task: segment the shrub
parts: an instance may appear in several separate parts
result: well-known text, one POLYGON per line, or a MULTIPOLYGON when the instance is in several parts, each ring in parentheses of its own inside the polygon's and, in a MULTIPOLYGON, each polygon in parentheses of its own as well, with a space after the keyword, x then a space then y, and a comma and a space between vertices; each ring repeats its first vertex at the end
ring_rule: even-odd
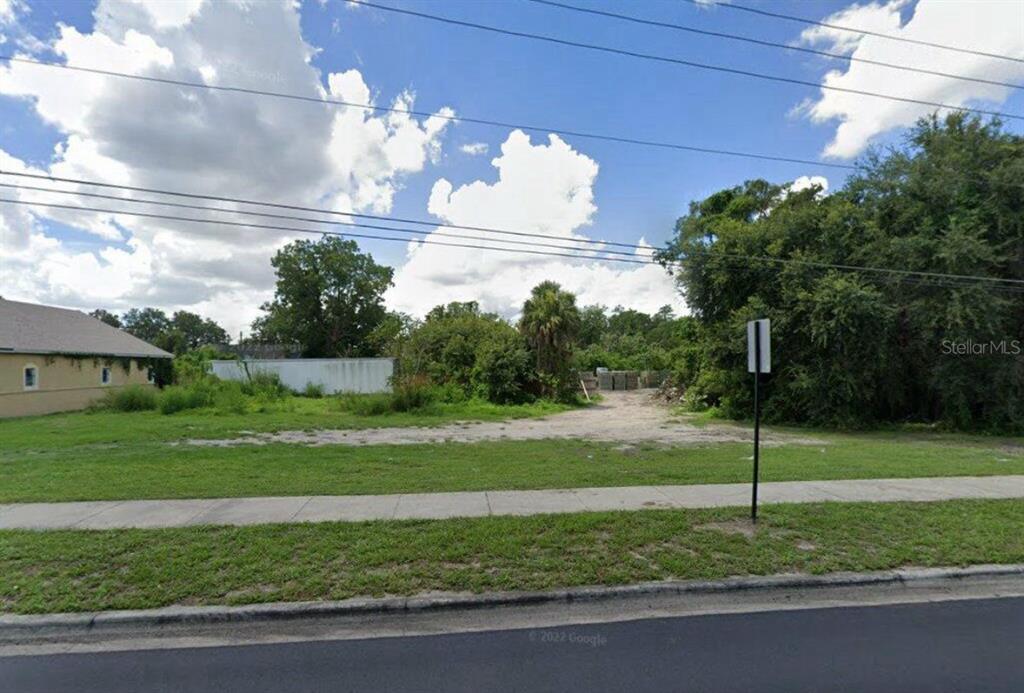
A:
POLYGON ((242 390, 245 394, 256 397, 265 401, 269 401, 281 399, 291 393, 288 387, 282 383, 279 376, 275 373, 264 371, 248 372, 248 379, 242 383, 242 390))
POLYGON ((158 392, 153 386, 130 385, 123 388, 108 391, 100 402, 99 407, 126 412, 153 410, 158 407, 158 392))
POLYGON ((321 399, 324 395, 324 389, 322 385, 316 383, 308 382, 301 394, 305 397, 315 399, 321 399))
POLYGON ((393 383, 392 402, 392 410, 399 412, 407 412, 421 409, 435 401, 437 394, 435 390, 431 385, 429 379, 422 376, 411 376, 413 377, 399 379, 393 383))
POLYGON ((172 386, 164 389, 159 398, 159 409, 162 414, 173 414, 184 410, 200 408, 210 406, 213 402, 215 391, 214 385, 206 381, 201 381, 188 386, 172 386))
POLYGON ((338 410, 352 413, 361 416, 378 416, 392 412, 392 397, 391 393, 367 394, 360 394, 348 393, 340 395, 335 399, 338 410))
POLYGON ((240 414, 245 413, 248 409, 248 401, 243 391, 240 383, 231 381, 220 383, 214 395, 213 403, 218 412, 224 414, 240 414))
POLYGON ((473 380, 478 392, 491 402, 499 404, 521 403, 530 399, 527 389, 533 378, 532 364, 524 340, 513 332, 509 331, 484 342, 478 350, 473 375, 473 380))

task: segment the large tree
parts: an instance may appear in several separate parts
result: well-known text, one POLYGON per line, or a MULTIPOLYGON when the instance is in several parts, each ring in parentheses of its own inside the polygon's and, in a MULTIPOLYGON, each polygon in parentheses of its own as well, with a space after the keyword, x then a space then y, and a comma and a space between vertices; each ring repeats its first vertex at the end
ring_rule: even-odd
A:
POLYGON ((745 368, 744 321, 760 316, 773 319, 773 372, 765 387, 765 415, 777 420, 848 425, 896 421, 938 422, 969 428, 1024 429, 1024 358, 1012 346, 1024 344, 1024 301, 1004 285, 982 281, 953 281, 933 275, 908 276, 899 270, 1024 281, 1024 138, 1004 132, 999 124, 957 114, 919 122, 903 148, 870 154, 843 188, 826 196, 814 188, 795 193, 763 181, 751 181, 692 204, 662 259, 680 263, 679 285, 700 325, 702 345, 701 367, 687 378, 700 397, 735 416, 750 415, 751 382, 745 368), (956 356, 946 344, 1006 344, 1007 352, 956 356), (895 272, 853 271, 836 265, 889 269, 895 272))
POLYGON ((169 331, 171 322, 165 312, 156 308, 149 307, 140 309, 133 308, 129 310, 122 316, 121 321, 124 330, 142 340, 155 344, 169 331))
POLYGON ((275 297, 261 307, 266 314, 253 322, 253 333, 261 341, 299 344, 303 357, 372 356, 377 348, 368 338, 386 317, 382 294, 392 285, 393 268, 376 264, 371 255, 360 252, 356 243, 333 236, 326 236, 317 241, 300 240, 289 244, 277 252, 272 261, 277 277, 275 297))
POLYGON ((90 316, 97 319, 106 324, 116 328, 121 328, 122 324, 120 318, 115 314, 103 309, 97 309, 89 313, 90 316))
POLYGON ((575 381, 571 372, 573 357, 581 324, 580 312, 576 305, 575 294, 562 290, 558 282, 546 281, 533 288, 530 296, 524 304, 519 328, 533 352, 536 369, 546 395, 565 398, 575 389, 575 381))
POLYGON ((176 354, 180 354, 207 345, 220 345, 227 344, 230 340, 228 333, 219 325, 210 319, 188 311, 177 311, 172 316, 168 330, 162 337, 160 346, 176 354))

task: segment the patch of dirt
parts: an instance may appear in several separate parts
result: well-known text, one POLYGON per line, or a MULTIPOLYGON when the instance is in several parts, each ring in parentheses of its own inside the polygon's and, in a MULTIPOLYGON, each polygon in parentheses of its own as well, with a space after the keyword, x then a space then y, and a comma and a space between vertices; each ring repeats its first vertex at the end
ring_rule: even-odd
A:
MULTIPOLYGON (((232 439, 189 439, 186 444, 202 446, 264 445, 274 443, 288 443, 312 446, 333 445, 396 445, 455 442, 464 443, 504 440, 577 439, 603 442, 638 443, 655 443, 668 446, 692 444, 751 441, 751 432, 741 427, 728 424, 706 424, 699 427, 670 417, 669 409, 654 397, 651 390, 602 393, 603 400, 593 406, 536 419, 518 419, 501 422, 455 423, 437 427, 404 427, 350 430, 287 431, 247 435, 232 439)), ((762 434, 762 444, 769 446, 787 444, 824 445, 825 441, 786 434, 762 434)))
POLYGON ((798 550, 803 551, 809 552, 817 550, 818 546, 812 542, 805 540, 798 540, 795 545, 798 550))
POLYGON ((708 523, 695 526, 694 528, 700 530, 710 530, 717 531, 729 534, 738 534, 750 539, 754 538, 758 527, 748 520, 731 520, 729 521, 721 521, 708 523))

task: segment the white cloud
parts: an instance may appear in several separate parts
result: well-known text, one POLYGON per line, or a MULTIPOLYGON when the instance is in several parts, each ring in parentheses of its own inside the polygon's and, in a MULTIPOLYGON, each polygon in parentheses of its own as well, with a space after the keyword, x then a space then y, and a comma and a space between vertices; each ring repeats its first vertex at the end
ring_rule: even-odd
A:
MULTIPOLYGON (((659 266, 554 258, 518 252, 498 252, 420 244, 410 242, 408 262, 396 272, 395 286, 386 297, 391 307, 420 316, 440 302, 478 300, 483 308, 511 317, 518 313, 532 286, 551 278, 577 294, 580 304, 621 305, 651 312, 666 304, 686 310, 670 276, 659 266)), ((587 238, 578 231, 589 224, 596 211, 592 188, 598 172, 597 163, 552 134, 546 144, 532 144, 527 134, 514 130, 501 147, 501 154, 491 162, 499 174, 494 184, 479 180, 455 188, 446 178, 435 182, 427 205, 430 212, 449 223, 547 234, 555 237, 549 242, 568 244, 573 238, 587 238)), ((517 251, 525 248, 501 242, 499 235, 485 244, 517 251)), ((446 237, 428 236, 429 241, 458 242, 446 237)), ((649 258, 651 250, 639 250, 636 258, 649 258)), ((524 249, 570 252, 536 247, 524 249)))
MULTIPOLYGON (((887 4, 853 5, 825 19, 827 23, 875 30, 896 36, 957 46, 974 47, 992 53, 1024 58, 1024 42, 1020 38, 1024 24, 1024 3, 999 0, 974 0, 970 2, 941 2, 937 0, 919 0, 907 24, 900 25, 900 10, 907 0, 895 0, 887 4)), ((1020 82, 1024 77, 1024 64, 896 41, 874 36, 854 37, 849 33, 815 27, 802 33, 803 42, 828 46, 832 50, 850 52, 855 57, 997 81, 1020 82)), ((861 153, 873 138, 891 129, 911 125, 919 118, 933 111, 934 107, 867 97, 823 89, 820 98, 800 108, 815 122, 840 121, 834 137, 824 150, 824 156, 849 158, 861 153)), ((916 73, 896 72, 889 68, 852 61, 845 70, 834 70, 825 75, 823 83, 830 86, 896 94, 903 97, 961 106, 979 102, 1001 104, 1009 94, 1009 88, 916 73)))
POLYGON ((816 186, 821 187, 821 194, 827 193, 829 186, 829 182, 825 176, 800 176, 789 186, 788 191, 794 193, 816 186))
MULTIPOLYGON (((390 211, 392 199, 405 177, 420 171, 440 156, 440 141, 450 121, 435 117, 420 120, 401 114, 374 115, 367 110, 164 86, 68 72, 19 63, 0 68, 0 93, 29 99, 38 115, 63 135, 47 170, 55 175, 155 188, 354 210, 390 211)), ((274 284, 269 259, 282 243, 305 235, 108 215, 5 206, 1 207, 0 295, 85 308, 101 305, 115 310, 145 304, 172 309, 205 307, 234 334, 245 327, 274 284), (92 234, 97 243, 85 244, 46 234, 45 218, 68 224, 92 234)), ((296 2, 135 3, 102 1, 95 10, 95 28, 90 34, 60 24, 51 48, 71 64, 170 78, 272 90, 322 98, 332 95, 363 103, 373 101, 372 92, 356 69, 328 75, 326 89, 310 60, 317 50, 302 39, 296 2)), ((402 92, 391 102, 410 109, 414 95, 402 92)), ((2 167, 22 165, 0 151, 2 167)), ((116 207, 117 203, 90 203, 95 206, 116 207)))
POLYGON ((488 144, 483 142, 465 143, 459 147, 460 151, 471 156, 476 156, 486 154, 489 148, 488 144))

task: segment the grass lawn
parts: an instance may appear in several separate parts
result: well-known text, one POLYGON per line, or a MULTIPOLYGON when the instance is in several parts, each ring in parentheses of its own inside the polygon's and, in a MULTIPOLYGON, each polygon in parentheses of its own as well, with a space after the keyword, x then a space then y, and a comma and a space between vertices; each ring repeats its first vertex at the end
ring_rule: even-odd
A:
POLYGON ((167 415, 154 411, 133 412, 105 411, 88 411, 0 420, 0 451, 67 448, 86 445, 120 445, 202 438, 213 439, 237 437, 244 432, 272 432, 286 430, 344 429, 416 426, 437 426, 458 421, 493 421, 544 416, 568 410, 573 406, 544 401, 522 405, 498 405, 476 399, 458 403, 433 403, 422 411, 363 416, 340 410, 335 397, 316 398, 290 397, 270 405, 269 411, 234 414, 209 409, 189 410, 167 415))
POLYGON ((764 507, 756 535, 751 538, 728 530, 745 519, 746 509, 648 511, 453 520, 102 531, 0 531, 0 610, 24 613, 158 607, 175 604, 223 604, 412 594, 431 590, 460 591, 524 590, 599 584, 611 585, 663 579, 712 579, 735 575, 887 569, 896 567, 1024 562, 1024 503, 1000 499, 927 503, 784 505, 764 507))
MULTIPOLYGON (((339 445, 316 447, 286 444, 217 448, 133 442, 66 446, 66 441, 34 437, 34 447, 0 446, 0 502, 226 497, 269 495, 334 495, 412 492, 743 482, 750 480, 750 445, 729 443, 670 448, 648 445, 627 448, 613 444, 565 440, 514 441, 354 447, 339 445)), ((827 445, 791 445, 763 449, 761 470, 764 481, 859 478, 1024 474, 1024 448, 986 438, 882 434, 822 436, 827 445)))

